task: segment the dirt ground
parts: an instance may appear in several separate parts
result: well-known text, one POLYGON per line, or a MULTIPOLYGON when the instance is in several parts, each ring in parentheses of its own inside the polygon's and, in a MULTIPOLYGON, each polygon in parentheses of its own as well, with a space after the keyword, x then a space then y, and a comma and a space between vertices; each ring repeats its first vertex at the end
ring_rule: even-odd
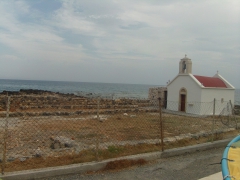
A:
MULTIPOLYGON (((84 162, 99 160, 133 154, 155 151, 159 151, 163 148, 161 142, 161 126, 159 113, 133 113, 120 113, 108 115, 101 114, 98 119, 96 115, 66 116, 40 116, 32 117, 30 116, 9 118, 7 122, 2 117, 0 127, 2 130, 0 134, 1 138, 6 141, 6 158, 7 162, 4 171, 12 171, 60 165, 84 162), (71 145, 65 146, 60 143, 56 145, 55 141, 56 137, 60 137, 68 142, 71 145), (4 130, 7 126, 7 131, 4 130)), ((192 117, 173 115, 164 113, 162 117, 164 138, 179 137, 177 141, 164 144, 164 149, 182 146, 189 144, 195 144, 224 138, 225 135, 218 130, 228 129, 218 118, 213 121, 213 117, 192 117), (201 132, 203 138, 198 135, 191 138, 179 138, 186 134, 196 134, 201 132), (214 136, 208 134, 213 130, 216 132, 214 136)), ((1 147, 3 152, 4 140, 1 147)))

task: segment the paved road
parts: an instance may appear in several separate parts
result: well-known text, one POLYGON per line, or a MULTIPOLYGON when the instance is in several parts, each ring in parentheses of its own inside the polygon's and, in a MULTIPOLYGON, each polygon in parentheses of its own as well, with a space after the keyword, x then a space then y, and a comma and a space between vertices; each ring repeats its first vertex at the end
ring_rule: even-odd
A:
POLYGON ((221 164, 213 164, 216 163, 220 163, 222 155, 224 148, 216 148, 218 149, 213 149, 205 151, 197 152, 190 154, 186 154, 179 156, 161 159, 143 166, 137 167, 132 167, 121 171, 115 172, 105 172, 87 175, 76 174, 72 175, 57 177, 40 179, 43 180, 76 180, 80 179, 87 180, 127 180, 132 179, 147 180, 151 179, 152 180, 157 180, 161 179, 166 180, 196 180, 207 176, 221 171, 221 164))

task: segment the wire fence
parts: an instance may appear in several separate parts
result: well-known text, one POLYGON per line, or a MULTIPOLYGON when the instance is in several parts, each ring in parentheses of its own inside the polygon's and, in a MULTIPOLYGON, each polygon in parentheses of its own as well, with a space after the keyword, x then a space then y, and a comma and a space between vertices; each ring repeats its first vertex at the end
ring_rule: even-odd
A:
POLYGON ((157 151, 163 151, 166 149, 193 144, 213 141, 237 134, 238 128, 239 116, 235 115, 238 111, 239 106, 235 106, 230 102, 214 101, 203 103, 195 102, 187 103, 185 112, 179 111, 179 102, 162 102, 160 98, 158 101, 150 102, 149 100, 131 99, 118 99, 98 97, 89 98, 73 95, 62 95, 56 94, 28 95, 13 95, 9 96, 5 95, 0 95, 0 134, 1 142, 0 147, 1 171, 3 175, 6 172, 55 166, 86 162, 97 161, 110 158, 142 153, 157 151))

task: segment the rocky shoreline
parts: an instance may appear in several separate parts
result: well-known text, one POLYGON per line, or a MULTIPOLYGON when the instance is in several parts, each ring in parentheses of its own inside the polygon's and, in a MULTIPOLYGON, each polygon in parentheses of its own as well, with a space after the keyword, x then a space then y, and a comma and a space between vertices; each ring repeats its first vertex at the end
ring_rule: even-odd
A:
POLYGON ((69 96, 77 96, 72 93, 71 94, 69 93, 66 94, 58 92, 49 91, 45 90, 31 89, 21 89, 18 91, 2 91, 0 94, 1 95, 10 95, 8 96, 17 95, 54 95, 69 96))

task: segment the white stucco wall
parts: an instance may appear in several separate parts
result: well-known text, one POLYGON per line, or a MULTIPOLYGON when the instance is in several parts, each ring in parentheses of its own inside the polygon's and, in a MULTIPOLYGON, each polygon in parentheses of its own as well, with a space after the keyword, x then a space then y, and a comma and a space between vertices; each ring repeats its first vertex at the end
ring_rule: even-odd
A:
MULTIPOLYGON (((222 88, 217 89, 215 88, 203 88, 202 92, 201 101, 201 102, 205 102, 206 105, 208 101, 209 102, 213 102, 215 98, 215 115, 219 115, 222 111, 222 110, 228 106, 230 106, 229 101, 231 100, 232 105, 234 106, 234 95, 235 91, 234 89, 222 88)), ((201 114, 206 114, 210 115, 213 114, 213 105, 208 107, 204 106, 204 109, 202 108, 201 114)))
POLYGON ((230 100, 234 103, 234 94, 235 90, 233 89, 221 88, 215 89, 217 88, 203 88, 202 93, 201 101, 204 102, 208 102, 213 101, 214 97, 217 100, 222 100, 223 97, 225 102, 230 100))
POLYGON ((167 109, 171 110, 178 111, 179 105, 179 95, 180 89, 184 88, 187 90, 186 99, 186 112, 195 112, 195 114, 198 114, 200 110, 199 108, 196 108, 196 104, 194 107, 193 103, 200 102, 201 100, 201 89, 197 83, 192 79, 190 75, 178 75, 167 87, 168 92, 168 96, 167 101, 168 99, 167 109))

